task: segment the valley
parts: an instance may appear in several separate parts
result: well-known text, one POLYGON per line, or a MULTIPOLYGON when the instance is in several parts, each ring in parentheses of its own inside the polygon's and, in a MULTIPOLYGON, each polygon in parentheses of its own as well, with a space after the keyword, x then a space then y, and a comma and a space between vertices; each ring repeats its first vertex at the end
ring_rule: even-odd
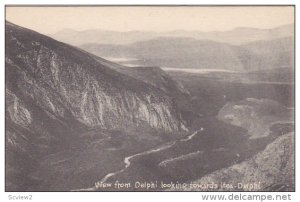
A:
MULTIPOLYGON (((210 103, 202 103, 198 105, 193 105, 192 109, 195 115, 192 122, 189 122, 191 130, 196 132, 190 134, 189 136, 165 143, 158 147, 139 153, 124 158, 125 167, 112 173, 109 173, 96 183, 100 184, 105 183, 113 184, 117 181, 120 183, 131 183, 130 187, 117 190, 120 191, 159 191, 164 190, 160 185, 162 182, 167 184, 174 183, 189 183, 220 169, 232 165, 241 163, 264 150, 268 145, 279 137, 294 131, 293 113, 293 109, 284 107, 285 104, 291 107, 294 103, 288 103, 281 93, 290 87, 289 85, 284 88, 277 84, 261 84, 259 89, 256 85, 248 84, 243 84, 244 88, 253 90, 252 99, 248 98, 250 90, 240 89, 240 83, 234 85, 230 82, 223 81, 219 82, 213 77, 210 78, 212 82, 207 82, 208 74, 205 81, 199 75, 195 75, 186 80, 180 80, 189 91, 194 102, 188 103, 197 103, 201 102, 202 91, 198 91, 199 81, 205 82, 207 88, 211 94, 212 98, 210 103), (259 110, 260 114, 253 119, 258 121, 249 124, 255 124, 256 129, 255 134, 262 134, 267 128, 267 135, 257 138, 248 138, 252 131, 242 126, 235 126, 231 123, 226 123, 221 117, 227 107, 226 104, 231 103, 238 105, 241 99, 247 107, 260 102, 265 104, 258 104, 253 110, 259 110), (158 186, 150 189, 145 187, 134 188, 135 182, 157 182, 158 186), (224 100, 222 88, 226 88, 227 100, 224 100), (273 120, 268 126, 264 120, 273 120), (272 91, 267 91, 261 87, 272 89, 272 91), (196 85, 193 89, 192 82, 196 85), (269 108, 262 111, 263 107, 269 108), (277 100, 274 104, 272 100, 277 100), (237 95, 241 97, 233 97, 237 95)), ((83 188, 75 191, 115 191, 115 189, 110 187, 96 187, 94 186, 87 189, 83 188)), ((185 74, 179 76, 177 73, 173 78, 185 78, 185 74)), ((231 108, 225 112, 229 114, 235 111, 231 108)), ((244 120, 240 118, 237 119, 247 124, 248 118, 244 120)), ((290 91, 289 97, 293 98, 293 91, 290 91)), ((182 189, 172 189, 172 191, 185 191, 182 189)), ((250 116, 246 114, 241 116, 250 116)), ((209 98, 208 94, 205 98, 209 98)))
MULTIPOLYGON (((134 41, 134 37, 124 44, 92 44, 72 46, 6 21, 6 149, 6 191, 170 191, 168 187, 153 186, 150 190, 147 186, 127 186, 117 190, 113 187, 96 186, 105 183, 116 183, 133 184, 137 182, 178 183, 201 183, 222 181, 224 176, 231 175, 227 178, 234 182, 240 180, 247 182, 256 166, 253 162, 259 160, 259 168, 274 167, 274 178, 267 179, 268 172, 258 169, 257 176, 264 176, 265 184, 262 190, 273 190, 289 191, 294 189, 293 178, 293 152, 292 148, 294 135, 294 93, 293 38, 288 34, 275 38, 269 37, 262 29, 260 39, 269 39, 265 41, 247 40, 241 43, 228 44, 224 42, 182 37, 168 37, 150 38, 136 33, 143 41, 134 41), (284 175, 288 176, 287 186, 281 188, 280 168, 285 170, 284 175), (271 159, 265 163, 263 159, 268 157, 278 149, 285 154, 271 159), (240 177, 240 170, 245 171, 245 176, 240 177), (279 49, 272 55, 272 48, 279 49), (245 165, 249 165, 250 169, 244 169, 245 165), (284 153, 286 147, 288 152, 284 153)), ((192 191, 180 189, 171 191, 192 191)), ((244 32, 244 29, 235 31, 244 32)))

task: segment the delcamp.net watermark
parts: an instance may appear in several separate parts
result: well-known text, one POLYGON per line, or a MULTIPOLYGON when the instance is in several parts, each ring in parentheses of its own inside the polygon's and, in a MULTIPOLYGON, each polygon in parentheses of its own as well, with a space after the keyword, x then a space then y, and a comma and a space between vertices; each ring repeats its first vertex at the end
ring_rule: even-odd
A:
POLYGON ((291 198, 291 194, 253 194, 255 193, 251 194, 247 193, 248 194, 238 193, 234 193, 226 195, 227 194, 219 194, 216 193, 212 194, 202 194, 201 196, 203 201, 226 201, 224 200, 233 201, 262 201, 260 202, 267 201, 288 201, 292 200, 291 198))

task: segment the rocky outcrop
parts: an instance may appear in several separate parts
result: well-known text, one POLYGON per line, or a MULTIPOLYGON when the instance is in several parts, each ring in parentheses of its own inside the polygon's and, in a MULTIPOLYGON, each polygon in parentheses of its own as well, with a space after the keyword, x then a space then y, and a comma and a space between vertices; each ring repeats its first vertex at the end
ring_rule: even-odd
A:
POLYGON ((77 49, 26 29, 7 23, 6 28, 6 56, 8 89, 12 91, 18 90, 18 96, 22 98, 25 97, 33 100, 36 105, 56 117, 64 118, 68 110, 76 120, 89 127, 94 127, 98 126, 106 128, 118 127, 133 123, 137 125, 144 124, 148 124, 155 128, 159 128, 167 131, 178 130, 185 128, 183 123, 172 102, 172 98, 166 95, 163 91, 137 79, 129 77, 103 65, 88 54, 77 49))
POLYGON ((6 21, 6 53, 5 57, 6 81, 6 191, 25 191, 29 182, 33 186, 50 176, 43 176, 38 179, 32 177, 32 173, 40 169, 41 162, 47 155, 69 151, 84 151, 86 148, 81 134, 91 129, 120 130, 128 128, 147 128, 162 131, 162 133, 186 130, 185 123, 181 117, 180 112, 170 93, 166 93, 167 89, 156 86, 137 78, 132 77, 113 68, 114 64, 101 62, 92 55, 69 45, 59 42, 35 32, 10 23, 6 21))
POLYGON ((191 183, 203 188, 188 188, 183 191, 257 191, 295 191, 294 164, 295 164, 294 160, 295 156, 294 149, 294 133, 292 132, 279 137, 262 151, 250 159, 223 169, 218 170, 212 173, 207 175, 196 181, 191 183), (225 183, 229 186, 220 186, 225 183))
POLYGON ((242 161, 215 171, 200 178, 200 179, 190 182, 188 186, 178 189, 171 189, 174 191, 294 191, 295 187, 294 165, 295 165, 294 159, 295 155, 294 146, 294 132, 277 128, 276 125, 293 124, 292 109, 289 109, 272 100, 248 98, 241 101, 227 103, 220 111, 217 118, 227 123, 247 129, 249 137, 249 141, 265 141, 268 137, 271 142, 261 150, 258 150, 255 154, 242 161), (274 135, 278 132, 278 136, 274 135))
POLYGON ((273 124, 280 123, 284 123, 293 122, 292 110, 280 105, 278 102, 272 100, 266 99, 262 99, 248 98, 242 101, 234 102, 228 102, 219 112, 217 118, 227 123, 247 129, 248 131, 249 138, 259 138, 268 136, 270 133, 270 128, 273 124))
POLYGON ((26 127, 30 125, 32 121, 32 118, 30 113, 21 102, 13 93, 8 90, 6 92, 7 109, 10 120, 21 126, 26 127))

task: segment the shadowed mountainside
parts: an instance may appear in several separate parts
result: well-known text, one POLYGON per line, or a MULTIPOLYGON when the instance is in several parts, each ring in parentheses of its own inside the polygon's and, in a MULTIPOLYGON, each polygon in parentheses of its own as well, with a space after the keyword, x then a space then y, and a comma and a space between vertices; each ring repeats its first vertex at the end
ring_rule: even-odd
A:
MULTIPOLYGON (((151 79, 146 82, 111 68, 114 64, 106 65, 100 61, 94 56, 69 45, 59 42, 35 32, 10 23, 6 22, 6 133, 6 170, 7 190, 23 190, 37 183, 30 174, 33 170, 37 170, 45 156, 65 150, 84 147, 80 134, 94 128, 99 128, 106 130, 125 128, 146 127, 167 132, 186 131, 185 124, 173 99, 167 89, 157 85, 150 85, 151 79)), ((166 81, 173 83, 169 77, 166 81)), ((47 176, 51 179, 50 174, 45 172, 47 176)), ((107 137, 102 134, 99 138, 107 137)))
POLYGON ((294 191, 295 186, 294 181, 294 133, 292 132, 279 137, 271 143, 262 151, 248 160, 242 162, 231 166, 230 167, 221 169, 206 175, 198 180, 191 182, 197 186, 192 188, 176 189, 170 189, 173 191, 294 191), (223 183, 230 185, 221 187, 223 183))
MULTIPOLYGON (((294 123, 292 110, 280 105, 278 102, 266 99, 260 99, 248 98, 241 101, 228 103, 221 109, 218 115, 218 119, 224 122, 246 129, 250 141, 257 141, 256 146, 266 138, 270 138, 271 142, 266 145, 264 149, 253 156, 249 157, 242 161, 236 162, 231 165, 207 174, 197 180, 192 181, 193 186, 189 186, 184 188, 172 188, 171 191, 293 191, 295 188, 294 179, 295 181, 294 170, 294 133, 292 128, 294 123), (230 186, 220 186, 226 184, 230 186)), ((242 149, 236 156, 242 156, 242 149)))

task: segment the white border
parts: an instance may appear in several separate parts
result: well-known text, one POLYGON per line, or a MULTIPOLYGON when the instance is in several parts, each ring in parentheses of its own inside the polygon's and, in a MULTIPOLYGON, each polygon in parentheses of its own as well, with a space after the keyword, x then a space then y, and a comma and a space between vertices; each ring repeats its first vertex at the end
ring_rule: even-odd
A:
MULTIPOLYGON (((188 201, 201 201, 201 192, 176 193, 157 192, 156 193, 150 192, 146 193, 136 192, 132 193, 126 192, 101 193, 97 192, 93 193, 75 192, 36 192, 30 193, 8 192, 4 192, 4 184, 5 180, 4 175, 4 115, 5 110, 4 108, 5 102, 4 97, 5 93, 4 80, 5 82, 4 61, 5 56, 4 53, 5 48, 4 45, 4 5, 9 4, 41 4, 45 5, 52 4, 101 4, 105 5, 122 4, 138 4, 143 5, 158 4, 173 5, 171 4, 190 5, 190 4, 197 5, 208 5, 217 4, 228 5, 232 4, 247 5, 262 5, 273 4, 271 5, 285 4, 296 5, 296 28, 299 21, 297 13, 297 5, 296 0, 252 0, 242 1, 232 0, 228 1, 216 0, 205 0, 199 1, 185 0, 187 1, 179 0, 155 0, 149 1, 133 0, 129 1, 115 0, 105 0, 100 1, 92 0, 74 0, 70 1, 64 0, 46 0, 42 1, 36 0, 2 0, 1 3, 0 13, 1 31, 1 47, 0 55, 1 57, 0 90, 1 99, 0 97, 0 129, 1 133, 0 142, 0 155, 1 159, 0 170, 0 201, 8 201, 8 195, 33 195, 33 201, 66 201, 79 202, 86 201, 90 202, 97 201, 108 201, 112 202, 119 201, 121 202, 126 201, 134 202, 155 201, 157 202, 162 201, 167 202, 171 201, 174 202, 181 201, 179 202, 188 201)), ((296 167, 298 172, 300 167, 299 158, 299 150, 296 146, 296 167)), ((300 197, 298 193, 290 193, 292 196, 292 201, 300 201, 300 197)), ((297 192, 300 185, 299 176, 296 181, 296 190, 297 192)), ((296 95, 299 95, 299 80, 296 84, 296 95)), ((300 58, 299 51, 296 51, 296 59, 300 58)), ((296 70, 296 78, 300 78, 299 71, 296 70)), ((296 108, 296 121, 300 111, 296 108)), ((299 145, 299 136, 296 139, 296 145, 299 145)), ((298 99, 296 98, 296 107, 298 105, 298 99)), ((295 47, 299 47, 298 40, 295 47)), ((296 131, 298 131, 298 124, 296 124, 296 131)), ((226 195, 231 195, 227 191, 226 195)), ((257 193, 261 195, 265 193, 257 193)), ((273 195, 277 193, 269 193, 273 195)), ((219 192, 220 195, 223 192, 219 192)))

